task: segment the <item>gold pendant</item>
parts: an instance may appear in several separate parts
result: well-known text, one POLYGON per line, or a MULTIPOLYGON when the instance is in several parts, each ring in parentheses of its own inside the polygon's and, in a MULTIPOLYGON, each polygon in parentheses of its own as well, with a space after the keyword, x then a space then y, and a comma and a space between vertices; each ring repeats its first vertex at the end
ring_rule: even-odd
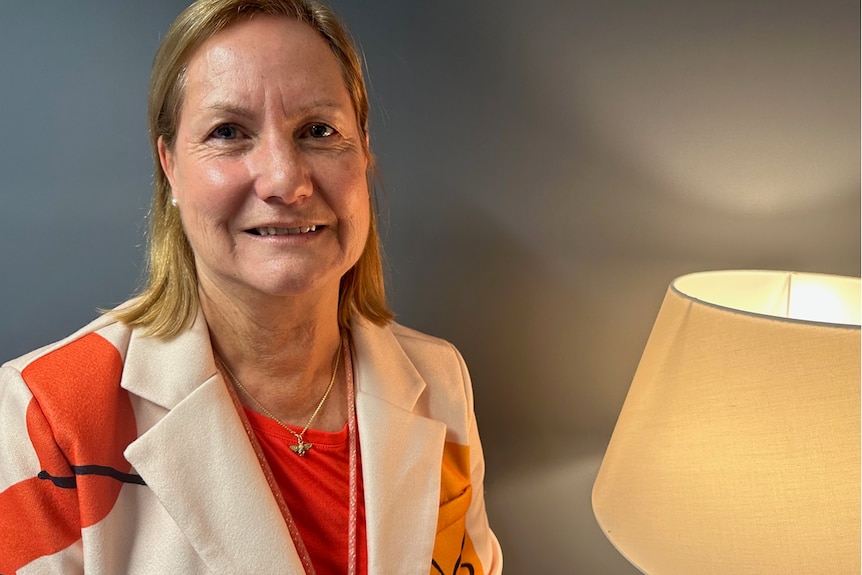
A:
POLYGON ((304 456, 307 451, 313 447, 313 443, 303 442, 299 438, 296 445, 290 445, 289 447, 292 451, 300 456, 304 456))

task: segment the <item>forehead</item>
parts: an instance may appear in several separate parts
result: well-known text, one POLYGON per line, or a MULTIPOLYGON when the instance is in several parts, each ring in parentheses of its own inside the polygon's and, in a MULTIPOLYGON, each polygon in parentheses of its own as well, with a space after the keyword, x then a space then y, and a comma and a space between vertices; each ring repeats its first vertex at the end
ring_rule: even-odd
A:
POLYGON ((349 98, 339 62, 326 40, 310 25, 285 16, 256 15, 252 18, 232 24, 207 40, 193 52, 186 67, 186 100, 200 105, 208 100, 243 99, 259 97, 276 92, 284 96, 313 98, 317 96, 331 99, 335 94, 349 98))

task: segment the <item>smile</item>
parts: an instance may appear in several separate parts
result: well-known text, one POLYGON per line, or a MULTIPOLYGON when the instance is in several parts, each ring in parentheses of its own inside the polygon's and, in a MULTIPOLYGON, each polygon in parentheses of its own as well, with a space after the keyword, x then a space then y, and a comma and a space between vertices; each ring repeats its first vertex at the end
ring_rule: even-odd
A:
POLYGON ((287 228, 265 227, 253 228, 245 231, 254 235, 265 236, 298 235, 317 231, 317 229, 323 226, 311 225, 313 226, 308 226, 292 228, 287 228))

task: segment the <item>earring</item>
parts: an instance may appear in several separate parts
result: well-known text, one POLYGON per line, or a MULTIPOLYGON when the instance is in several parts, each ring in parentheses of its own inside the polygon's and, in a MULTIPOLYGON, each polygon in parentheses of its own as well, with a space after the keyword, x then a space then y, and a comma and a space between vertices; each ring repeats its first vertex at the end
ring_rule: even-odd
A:
POLYGON ((176 207, 178 204, 178 202, 176 198, 172 198, 170 202, 172 206, 176 207))

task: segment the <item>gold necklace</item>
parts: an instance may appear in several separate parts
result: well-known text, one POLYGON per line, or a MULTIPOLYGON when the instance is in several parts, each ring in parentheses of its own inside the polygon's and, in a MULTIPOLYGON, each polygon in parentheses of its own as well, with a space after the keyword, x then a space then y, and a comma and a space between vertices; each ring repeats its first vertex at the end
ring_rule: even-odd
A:
MULTIPOLYGON (((358 482, 359 471, 358 450, 358 436, 356 412, 355 389, 349 341, 344 336, 341 343, 345 376, 344 374, 347 400, 349 456, 348 556, 348 567, 345 575, 357 575, 357 522, 359 493, 358 482)), ((229 385, 228 389, 232 400, 243 422, 243 426, 279 507, 306 573, 314 573, 313 565, 301 536, 274 477, 254 431, 251 427, 238 395, 239 391, 235 385, 229 385)), ((224 363, 215 355, 221 369, 224 363)))
POLYGON ((304 456, 306 452, 312 448, 313 444, 304 440, 303 435, 308 430, 316 416, 317 416, 333 387, 338 370, 340 357, 339 349, 337 350, 333 361, 334 365, 332 375, 326 390, 301 432, 297 433, 272 413, 253 396, 240 382, 217 353, 216 358, 231 380, 263 413, 293 435, 297 439, 297 444, 289 446, 290 450, 300 456, 304 456))

